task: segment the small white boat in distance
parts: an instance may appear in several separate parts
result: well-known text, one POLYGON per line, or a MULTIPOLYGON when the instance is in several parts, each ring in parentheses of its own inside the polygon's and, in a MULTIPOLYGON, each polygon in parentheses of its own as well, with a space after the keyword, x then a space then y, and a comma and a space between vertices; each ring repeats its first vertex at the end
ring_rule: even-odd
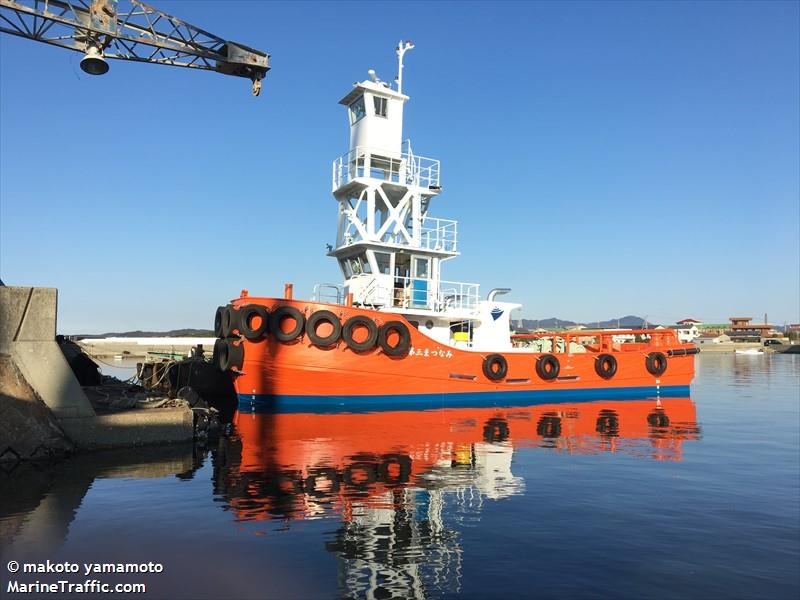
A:
POLYGON ((749 348, 747 349, 736 349, 735 352, 736 354, 753 355, 760 355, 764 353, 762 349, 756 348, 749 348))

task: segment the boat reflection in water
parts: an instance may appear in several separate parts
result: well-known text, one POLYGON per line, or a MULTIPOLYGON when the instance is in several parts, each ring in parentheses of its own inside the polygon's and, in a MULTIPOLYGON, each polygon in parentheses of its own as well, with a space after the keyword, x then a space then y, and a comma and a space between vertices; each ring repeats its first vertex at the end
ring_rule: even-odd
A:
POLYGON ((289 526, 292 520, 335 517, 343 524, 326 546, 336 557, 345 596, 385 597, 426 597, 427 591, 456 592, 460 590, 462 550, 456 525, 467 520, 478 521, 485 500, 497 501, 524 492, 525 481, 513 473, 513 454, 522 447, 539 447, 570 454, 621 452, 646 459, 681 460, 681 442, 699 438, 695 407, 690 398, 668 398, 657 400, 599 401, 506 408, 464 408, 427 411, 392 411, 356 414, 263 413, 239 411, 235 418, 236 433, 216 456, 215 476, 216 492, 223 496, 239 521, 281 519, 289 526))

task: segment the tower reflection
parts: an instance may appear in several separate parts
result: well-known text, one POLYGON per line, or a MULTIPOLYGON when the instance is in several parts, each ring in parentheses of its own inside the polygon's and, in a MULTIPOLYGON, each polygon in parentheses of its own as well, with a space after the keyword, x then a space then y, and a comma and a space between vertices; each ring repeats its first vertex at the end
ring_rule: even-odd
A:
POLYGON ((343 523, 325 547, 336 557, 343 597, 387 598, 392 597, 424 598, 434 590, 437 594, 460 591, 462 560, 459 523, 479 520, 484 502, 500 500, 524 492, 526 482, 512 472, 514 452, 522 448, 538 447, 569 454, 619 452, 654 460, 681 460, 683 440, 699 439, 695 408, 690 398, 671 398, 656 400, 602 401, 503 408, 446 409, 434 411, 394 411, 354 414, 266 413, 238 413, 234 420, 236 433, 221 445, 215 456, 215 490, 241 520, 283 519, 289 527, 292 520, 335 517, 343 523))

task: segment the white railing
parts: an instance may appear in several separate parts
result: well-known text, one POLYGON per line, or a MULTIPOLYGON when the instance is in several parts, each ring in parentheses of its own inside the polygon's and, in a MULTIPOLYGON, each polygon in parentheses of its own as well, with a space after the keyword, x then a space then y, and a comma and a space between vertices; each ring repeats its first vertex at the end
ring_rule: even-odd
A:
POLYGON ((405 185, 410 185, 428 188, 438 188, 440 184, 440 161, 416 155, 407 150, 398 154, 393 152, 362 146, 358 146, 333 160, 332 187, 334 191, 357 178, 363 178, 368 177, 405 185))
POLYGON ((361 304, 370 306, 387 305, 396 308, 427 310, 438 312, 446 312, 456 310, 476 311, 480 299, 479 284, 460 282, 440 281, 437 289, 432 281, 424 278, 394 277, 394 284, 391 288, 374 281, 360 293, 356 295, 355 301, 361 304))
POLYGON ((450 252, 457 252, 457 221, 429 217, 425 217, 422 222, 420 233, 420 239, 421 247, 430 250, 440 250, 450 252))
POLYGON ((342 304, 344 297, 344 287, 338 284, 328 283, 319 283, 314 286, 312 298, 314 302, 320 302, 342 304))
MULTIPOLYGON (((421 223, 418 242, 413 241, 413 231, 410 235, 412 239, 411 243, 403 232, 390 230, 375 241, 435 251, 457 252, 457 221, 444 219, 425 217, 421 223)), ((363 239, 355 228, 350 226, 337 242, 339 246, 346 246, 358 242, 363 239)), ((410 225, 406 225, 406 231, 410 229, 410 225)))

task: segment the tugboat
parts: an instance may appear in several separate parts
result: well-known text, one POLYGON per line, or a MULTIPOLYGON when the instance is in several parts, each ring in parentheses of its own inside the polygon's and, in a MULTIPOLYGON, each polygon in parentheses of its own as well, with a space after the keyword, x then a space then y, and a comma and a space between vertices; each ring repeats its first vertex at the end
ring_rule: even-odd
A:
POLYGON ((240 407, 268 403, 279 411, 365 411, 388 406, 412 409, 525 404, 595 398, 639 398, 651 396, 687 396, 694 373, 695 345, 680 343, 672 329, 560 332, 513 335, 509 315, 522 305, 497 300, 510 289, 492 289, 483 300, 478 284, 443 280, 443 264, 459 256, 458 222, 431 216, 431 203, 441 192, 440 161, 413 153, 410 141, 403 142, 403 107, 410 98, 402 93, 403 57, 414 45, 404 41, 397 46, 398 74, 395 87, 379 79, 373 70, 338 102, 346 108, 350 130, 349 150, 332 162, 332 193, 338 205, 337 239, 327 255, 336 259, 344 277, 344 285, 318 284, 310 301, 294 299, 292 284, 286 284, 283 298, 253 297, 246 291, 215 313, 215 360, 220 369, 232 373, 240 407))

